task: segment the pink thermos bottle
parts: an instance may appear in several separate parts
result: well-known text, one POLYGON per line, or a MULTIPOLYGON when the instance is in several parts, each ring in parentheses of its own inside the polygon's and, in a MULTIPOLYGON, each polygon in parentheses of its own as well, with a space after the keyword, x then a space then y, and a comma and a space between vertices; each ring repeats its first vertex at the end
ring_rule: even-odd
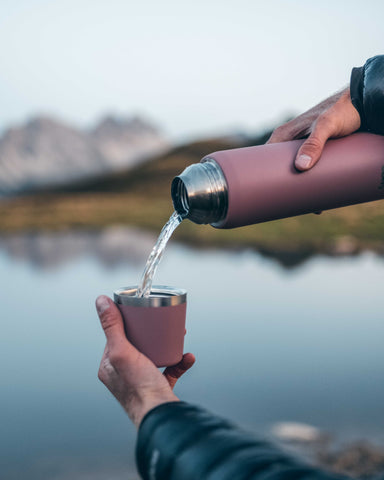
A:
POLYGON ((233 228, 312 212, 316 213, 329 209, 376 200, 384 198, 384 137, 366 133, 358 133, 336 140, 328 140, 319 163, 309 171, 299 173, 294 166, 294 159, 303 140, 228 150, 216 152, 204 157, 200 163, 189 166, 178 176, 173 179, 171 193, 175 209, 180 214, 198 224, 210 224, 218 228, 233 228))

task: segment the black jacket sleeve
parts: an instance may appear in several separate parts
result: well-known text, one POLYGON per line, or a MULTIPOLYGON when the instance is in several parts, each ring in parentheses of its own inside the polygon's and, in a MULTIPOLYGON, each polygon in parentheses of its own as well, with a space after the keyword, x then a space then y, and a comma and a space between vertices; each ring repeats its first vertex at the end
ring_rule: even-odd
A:
POLYGON ((380 55, 368 59, 363 67, 356 68, 352 69, 350 85, 351 99, 353 104, 360 114, 361 122, 361 126, 360 130, 374 133, 384 135, 384 55, 380 55))
POLYGON ((139 473, 144 480, 334 480, 347 478, 320 470, 290 457, 268 442, 254 437, 242 431, 225 420, 215 416, 200 408, 183 402, 173 402, 160 405, 147 414, 140 425, 136 450, 136 457, 139 473))

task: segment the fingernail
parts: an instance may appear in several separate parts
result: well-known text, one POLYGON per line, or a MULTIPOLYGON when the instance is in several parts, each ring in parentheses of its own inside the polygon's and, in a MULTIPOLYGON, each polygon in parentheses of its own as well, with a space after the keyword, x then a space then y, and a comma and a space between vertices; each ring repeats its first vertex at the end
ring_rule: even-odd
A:
POLYGON ((110 308, 110 301, 108 297, 103 295, 102 295, 98 297, 96 301, 96 308, 99 315, 103 314, 106 310, 110 308))
POLYGON ((310 156, 303 154, 298 157, 295 163, 297 168, 305 169, 309 168, 312 161, 312 159, 310 156))

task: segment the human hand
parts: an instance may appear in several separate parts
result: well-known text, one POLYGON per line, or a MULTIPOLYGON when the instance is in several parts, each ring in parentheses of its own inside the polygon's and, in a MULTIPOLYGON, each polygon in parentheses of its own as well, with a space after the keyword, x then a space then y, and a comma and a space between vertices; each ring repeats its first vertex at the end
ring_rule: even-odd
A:
POLYGON ((319 159, 322 153, 326 141, 330 138, 336 138, 348 135, 359 129, 361 122, 360 117, 358 112, 351 102, 350 91, 349 87, 331 96, 322 102, 296 118, 275 129, 267 143, 276 143, 308 137, 299 150, 295 159, 295 165, 298 170, 304 171, 313 167, 319 159))
POLYGON ((172 391, 177 381, 195 362, 195 356, 190 353, 185 354, 179 364, 166 368, 162 374, 151 361, 137 350, 126 338, 123 321, 119 310, 112 300, 106 296, 99 296, 96 301, 96 307, 102 327, 106 336, 107 342, 101 361, 98 373, 99 378, 120 403, 137 428, 145 414, 154 407, 163 403, 179 400, 172 391))

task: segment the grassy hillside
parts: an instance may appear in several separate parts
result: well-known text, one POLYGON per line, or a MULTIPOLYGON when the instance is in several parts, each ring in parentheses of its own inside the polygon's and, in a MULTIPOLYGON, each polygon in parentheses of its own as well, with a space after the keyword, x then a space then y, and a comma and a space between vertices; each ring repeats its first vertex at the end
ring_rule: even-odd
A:
MULTIPOLYGON (((0 233, 41 230, 61 230, 70 228, 97 229, 110 225, 127 224, 158 232, 172 212, 172 204, 170 196, 170 181, 189 164, 197 162, 205 155, 213 151, 233 147, 231 143, 221 140, 212 140, 182 146, 131 171, 60 190, 41 193, 13 199, 0 201, 0 233)), ((340 209, 318 215, 309 215, 232 230, 217 230, 209 226, 198 226, 189 221, 184 221, 175 234, 175 238, 195 245, 216 246, 236 248, 247 246, 260 250, 266 254, 297 255, 304 257, 315 252, 338 253, 352 253, 364 248, 384 251, 384 202, 373 203, 340 209)))

